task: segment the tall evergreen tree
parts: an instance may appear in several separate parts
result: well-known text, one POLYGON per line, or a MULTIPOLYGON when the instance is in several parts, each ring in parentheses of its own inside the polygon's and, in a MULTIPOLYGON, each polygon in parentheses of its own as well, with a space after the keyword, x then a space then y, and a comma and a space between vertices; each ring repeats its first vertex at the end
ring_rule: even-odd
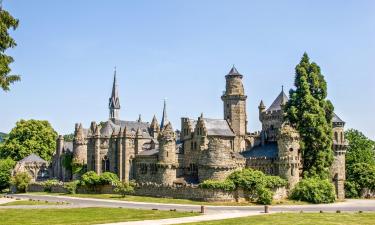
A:
POLYGON ((327 85, 318 65, 314 62, 310 63, 309 56, 305 53, 295 69, 295 89, 290 89, 290 99, 285 107, 286 115, 287 120, 299 131, 301 138, 301 148, 303 159, 303 169, 305 177, 314 176, 323 178, 327 178, 329 174, 329 168, 333 161, 332 138, 332 128, 333 106, 329 100, 326 100, 327 94, 327 85))
POLYGON ((17 28, 19 21, 16 19, 8 12, 2 8, 2 0, 0 0, 0 86, 5 92, 10 90, 9 86, 13 83, 20 80, 20 75, 10 75, 11 70, 9 66, 14 60, 12 57, 5 54, 5 51, 10 48, 15 48, 16 44, 15 40, 9 35, 8 30, 11 29, 15 30, 17 28))

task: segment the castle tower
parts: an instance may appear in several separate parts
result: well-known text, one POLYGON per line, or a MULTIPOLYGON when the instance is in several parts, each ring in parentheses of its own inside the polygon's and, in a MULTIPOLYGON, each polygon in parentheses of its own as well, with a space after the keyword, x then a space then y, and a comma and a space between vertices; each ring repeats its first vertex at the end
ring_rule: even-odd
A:
POLYGON ((262 99, 258 107, 259 113, 259 119, 262 123, 263 120, 262 116, 265 111, 266 107, 264 104, 264 103, 262 99))
POLYGON ((287 124, 283 124, 279 130, 277 137, 278 151, 279 149, 278 156, 278 163, 277 161, 278 166, 279 176, 280 176, 288 181, 289 189, 291 189, 299 182, 300 176, 301 159, 300 150, 300 143, 299 145, 300 138, 299 133, 293 128, 287 124))
POLYGON ((156 116, 154 114, 154 116, 150 125, 150 133, 152 137, 156 139, 157 138, 160 131, 160 127, 157 120, 156 116))
POLYGON ((176 135, 174 131, 170 122, 168 122, 163 128, 160 133, 158 138, 159 144, 159 148, 158 163, 160 167, 160 174, 161 182, 166 185, 172 185, 176 178, 176 135))
POLYGON ((339 200, 345 199, 345 194, 344 185, 346 177, 345 170, 345 163, 346 151, 349 143, 345 139, 344 132, 345 122, 339 118, 336 114, 334 114, 332 123, 333 127, 333 142, 334 160, 331 166, 330 171, 332 181, 335 187, 336 195, 339 200))
POLYGON ((110 110, 109 114, 109 118, 112 120, 118 120, 119 118, 120 102, 119 98, 117 81, 116 76, 116 70, 115 68, 114 75, 114 79, 113 84, 111 97, 109 99, 109 110, 110 110))
POLYGON ((224 93, 221 98, 224 104, 224 118, 230 123, 231 127, 236 135, 236 139, 234 145, 236 151, 244 151, 246 146, 244 138, 247 133, 247 125, 246 102, 247 96, 245 95, 242 81, 243 75, 240 74, 234 66, 233 66, 229 73, 225 76, 226 80, 226 89, 224 93))
POLYGON ((76 124, 75 129, 75 134, 73 144, 73 162, 78 163, 83 165, 87 164, 87 143, 82 124, 76 124))

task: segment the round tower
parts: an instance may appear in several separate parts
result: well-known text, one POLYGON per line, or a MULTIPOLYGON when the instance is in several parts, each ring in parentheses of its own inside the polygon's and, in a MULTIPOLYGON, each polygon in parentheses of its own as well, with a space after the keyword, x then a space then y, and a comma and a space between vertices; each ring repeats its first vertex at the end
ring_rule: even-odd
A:
POLYGON ((73 144, 73 161, 76 163, 83 164, 81 165, 87 164, 87 143, 85 135, 83 129, 82 124, 76 124, 75 133, 73 144))
POLYGON ((299 134, 294 128, 284 123, 281 127, 277 136, 278 150, 278 171, 280 176, 288 181, 288 186, 290 190, 299 182, 300 178, 301 157, 300 148, 300 143, 299 145, 300 138, 299 134))
POLYGON ((176 135, 174 131, 170 122, 168 122, 162 129, 158 137, 159 145, 158 164, 160 168, 159 171, 161 183, 167 185, 172 185, 176 178, 176 135))
POLYGON ((224 93, 221 98, 223 102, 224 106, 224 117, 230 124, 236 136, 234 147, 235 151, 241 151, 245 150, 246 145, 244 139, 247 133, 247 125, 246 102, 247 96, 245 95, 244 88, 242 81, 243 75, 238 72, 237 69, 233 66, 229 73, 225 76, 226 80, 226 89, 224 93))

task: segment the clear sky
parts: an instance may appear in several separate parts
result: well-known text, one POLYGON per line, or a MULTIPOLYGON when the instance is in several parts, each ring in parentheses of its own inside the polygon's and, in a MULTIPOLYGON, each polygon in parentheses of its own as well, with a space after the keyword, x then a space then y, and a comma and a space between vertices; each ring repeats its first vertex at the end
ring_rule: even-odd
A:
POLYGON ((223 108, 220 97, 225 87, 225 76, 233 63, 244 76, 245 91, 248 96, 247 109, 250 131, 260 130, 257 106, 262 98, 268 107, 279 93, 283 84, 288 90, 293 84, 295 66, 305 50, 311 59, 320 65, 328 83, 329 98, 334 104, 337 114, 347 122, 347 127, 359 129, 371 138, 375 138, 375 72, 375 1, 296 1, 242 1, 194 0, 178 1, 62 0, 58 1, 44 0, 4 0, 3 6, 21 21, 19 28, 12 34, 19 45, 13 50, 7 52, 16 58, 12 66, 13 72, 22 75, 22 81, 14 85, 9 93, 0 92, 0 131, 9 132, 17 120, 34 118, 49 120, 55 129, 62 134, 73 132, 75 122, 81 122, 88 128, 91 121, 102 121, 108 119, 108 99, 111 91, 114 65, 117 69, 122 109, 120 113, 122 120, 136 120, 140 113, 144 120, 150 121, 155 113, 159 120, 162 113, 163 98, 168 98, 168 115, 175 129, 180 127, 180 116, 198 117, 202 111, 206 117, 222 118, 223 108))

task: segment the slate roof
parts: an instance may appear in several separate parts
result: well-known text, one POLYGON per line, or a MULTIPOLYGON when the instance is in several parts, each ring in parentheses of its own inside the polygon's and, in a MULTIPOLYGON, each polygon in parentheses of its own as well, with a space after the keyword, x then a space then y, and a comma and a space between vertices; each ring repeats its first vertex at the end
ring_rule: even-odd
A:
POLYGON ((143 156, 152 156, 158 154, 159 150, 160 149, 152 149, 150 150, 146 150, 139 153, 138 155, 143 156))
POLYGON ((33 153, 28 156, 19 161, 19 163, 28 163, 32 162, 43 163, 47 163, 47 161, 45 161, 45 160, 41 158, 37 155, 33 153))
POLYGON ((227 75, 230 76, 234 76, 243 75, 241 74, 240 74, 236 68, 234 67, 236 66, 233 66, 227 75))
POLYGON ((281 92, 274 101, 271 105, 266 111, 268 112, 272 111, 281 110, 281 105, 285 103, 289 100, 287 96, 284 92, 283 89, 281 92))
POLYGON ((333 113, 333 118, 332 122, 335 123, 345 123, 345 121, 344 121, 339 117, 338 117, 336 113, 333 113))
POLYGON ((113 122, 112 120, 108 120, 103 126, 100 131, 101 135, 105 137, 109 137, 114 133, 112 132, 118 133, 121 127, 122 131, 126 126, 128 132, 136 133, 139 127, 142 132, 142 137, 145 138, 151 138, 150 134, 149 133, 149 123, 142 122, 136 121, 130 121, 116 120, 113 122))
POLYGON ((203 118, 207 131, 207 135, 210 136, 227 136, 234 137, 235 135, 231 129, 227 121, 222 119, 213 119, 203 118))
POLYGON ((278 155, 278 147, 276 142, 274 143, 267 143, 264 145, 260 145, 256 146, 249 150, 244 152, 242 152, 242 154, 245 158, 256 157, 261 157, 276 158, 278 155))

